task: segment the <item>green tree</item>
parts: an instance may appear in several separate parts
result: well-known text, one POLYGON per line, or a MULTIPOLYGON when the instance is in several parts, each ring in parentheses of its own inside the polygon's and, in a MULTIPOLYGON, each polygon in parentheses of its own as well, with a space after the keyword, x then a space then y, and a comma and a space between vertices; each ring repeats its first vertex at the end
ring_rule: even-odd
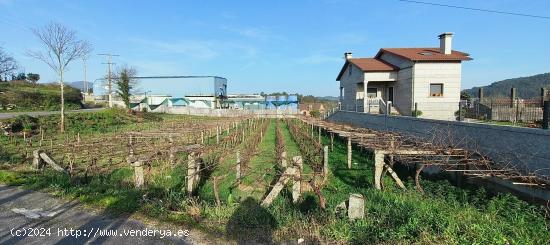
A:
POLYGON ((40 79, 40 75, 38 74, 33 73, 29 73, 25 76, 27 76, 27 78, 31 83, 36 84, 40 79))
POLYGON ((27 78, 25 73, 18 73, 16 77, 16 80, 26 80, 27 78))
POLYGON ((472 99, 472 97, 468 91, 463 90, 460 95, 460 98, 463 100, 469 100, 471 97, 472 99))
POLYGON ((135 77, 137 73, 135 69, 130 67, 122 67, 118 73, 118 78, 115 83, 117 87, 117 94, 120 96, 126 107, 126 108, 130 109, 130 101, 131 93, 137 82, 134 78, 135 77))

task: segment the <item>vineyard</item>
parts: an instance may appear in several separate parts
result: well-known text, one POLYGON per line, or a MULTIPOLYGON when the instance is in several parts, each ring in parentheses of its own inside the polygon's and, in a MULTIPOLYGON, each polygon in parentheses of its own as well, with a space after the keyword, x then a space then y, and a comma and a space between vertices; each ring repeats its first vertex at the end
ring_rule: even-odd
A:
MULTIPOLYGON (((543 244, 550 239, 550 232, 544 208, 531 205, 510 195, 493 195, 478 187, 464 185, 458 188, 447 180, 444 173, 437 177, 424 177, 420 171, 409 171, 390 164, 377 171, 376 153, 363 150, 369 136, 377 133, 348 130, 339 134, 345 128, 294 118, 277 119, 259 118, 215 118, 168 115, 141 115, 126 117, 92 130, 82 130, 81 124, 90 120, 90 125, 108 120, 97 114, 98 120, 72 118, 73 128, 63 135, 55 133, 51 121, 43 119, 19 133, 0 136, 0 183, 19 184, 69 197, 116 214, 137 214, 155 220, 198 229, 214 236, 239 242, 250 241, 266 243, 296 241, 301 238, 312 243, 450 243, 543 244)), ((394 156, 391 161, 420 161, 409 153, 394 156)), ((411 143, 407 141, 391 140, 393 148, 411 143)), ((377 135, 391 139, 399 139, 397 135, 377 135)))

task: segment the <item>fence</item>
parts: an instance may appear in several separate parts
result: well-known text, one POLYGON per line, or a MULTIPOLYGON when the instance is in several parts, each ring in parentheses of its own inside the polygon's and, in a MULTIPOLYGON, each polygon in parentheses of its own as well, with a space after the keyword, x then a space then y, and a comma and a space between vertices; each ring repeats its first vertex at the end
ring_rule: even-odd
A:
POLYGON ((540 98, 529 99, 509 98, 476 98, 461 102, 461 110, 464 117, 482 120, 505 121, 516 123, 523 123, 540 124, 543 118, 543 100, 540 98))
POLYGON ((348 104, 344 106, 341 106, 341 110, 348 111, 361 112, 378 114, 383 113, 381 110, 381 106, 383 105, 385 110, 386 105, 383 100, 379 98, 361 98, 363 99, 358 99, 355 101, 355 105, 352 105, 348 104))
POLYGON ((295 109, 278 110, 276 109, 258 109, 254 110, 252 109, 248 110, 226 109, 213 109, 203 108, 181 107, 177 108, 173 107, 157 111, 172 114, 183 114, 200 116, 223 117, 239 117, 246 116, 269 117, 291 117, 300 113, 295 109))

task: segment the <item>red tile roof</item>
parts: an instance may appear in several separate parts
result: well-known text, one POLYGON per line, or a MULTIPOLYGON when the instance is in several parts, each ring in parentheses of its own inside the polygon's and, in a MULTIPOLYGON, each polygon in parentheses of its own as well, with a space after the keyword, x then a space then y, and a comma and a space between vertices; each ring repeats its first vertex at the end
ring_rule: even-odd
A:
POLYGON ((472 60, 467 53, 452 50, 450 54, 444 54, 440 52, 440 47, 435 48, 381 48, 374 58, 353 58, 347 59, 336 79, 338 82, 349 64, 351 63, 358 67, 365 72, 372 72, 395 71, 400 69, 379 58, 384 54, 382 53, 389 53, 414 62, 430 61, 435 62, 458 62, 472 60))
POLYGON ((469 54, 453 50, 451 53, 446 55, 440 52, 440 48, 382 48, 375 57, 378 58, 385 52, 390 53, 409 60, 414 61, 462 61, 473 60, 469 56, 469 54))
POLYGON ((340 80, 341 76, 342 76, 344 71, 349 63, 353 64, 360 69, 365 72, 375 72, 394 71, 398 70, 398 68, 386 62, 379 59, 373 58, 351 58, 347 60, 346 61, 339 74, 336 81, 340 80))
POLYGON ((352 58, 348 60, 348 61, 353 64, 360 68, 361 70, 366 71, 393 71, 398 69, 398 68, 384 61, 378 59, 372 58, 352 58))

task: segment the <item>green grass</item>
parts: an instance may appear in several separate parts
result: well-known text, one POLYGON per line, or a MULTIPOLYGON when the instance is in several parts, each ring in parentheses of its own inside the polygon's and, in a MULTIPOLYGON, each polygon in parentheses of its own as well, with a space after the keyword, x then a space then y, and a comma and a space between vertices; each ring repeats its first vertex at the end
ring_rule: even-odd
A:
POLYGON ((73 140, 78 134, 82 137, 93 137, 99 135, 111 134, 124 131, 143 129, 149 127, 155 123, 163 120, 163 115, 158 115, 147 113, 139 116, 128 114, 125 110, 117 109, 108 109, 96 112, 74 113, 66 114, 66 119, 65 134, 59 134, 59 125, 60 119, 59 115, 52 115, 33 117, 24 115, 14 118, 1 120, 0 122, 15 125, 21 125, 14 128, 15 136, 10 138, 0 134, 0 140, 0 164, 5 163, 13 164, 21 162, 25 155, 25 150, 22 131, 26 131, 26 138, 31 139, 34 143, 33 147, 37 147, 37 145, 42 136, 40 129, 44 134, 44 146, 49 146, 50 142, 60 142, 66 137, 73 140))
MULTIPOLYGON (((23 81, 17 81, 13 82, 6 82, 0 83, 0 92, 2 95, 0 98, 0 112, 27 111, 52 111, 60 109, 60 88, 58 84, 33 84, 23 81), (15 105, 15 107, 10 110, 6 110, 8 104, 15 105)), ((79 109, 82 107, 81 102, 82 99, 80 91, 69 86, 64 86, 65 104, 65 109, 79 109)))
MULTIPOLYGON (((258 146, 257 153, 251 158, 246 167, 243 165, 242 169, 243 177, 239 186, 236 180, 236 153, 238 149, 242 155, 245 150, 245 144, 241 144, 234 149, 226 151, 220 161, 213 173, 211 179, 215 177, 220 178, 218 186, 220 198, 222 202, 229 204, 244 200, 248 197, 253 197, 257 199, 261 198, 266 191, 266 189, 276 174, 274 167, 275 163, 275 150, 274 146, 275 142, 274 122, 270 120, 267 132, 258 146)), ((201 199, 213 203, 215 200, 212 181, 208 181, 199 191, 199 195, 201 199)))
POLYGON ((522 127, 539 128, 541 127, 541 123, 540 121, 536 123, 514 122, 516 123, 509 121, 504 121, 486 120, 481 120, 480 123, 487 124, 503 126, 522 127))
POLYGON ((269 189, 269 186, 273 181, 277 174, 276 168, 277 162, 276 163, 275 132, 275 122, 271 119, 266 133, 264 134, 258 150, 258 154, 251 158, 245 171, 244 172, 244 177, 241 182, 241 188, 246 196, 242 195, 243 200, 247 197, 251 197, 257 200, 261 199, 269 189))
MULTIPOLYGON (((281 134, 282 134, 285 141, 285 147, 287 152, 288 162, 290 162, 291 161, 293 156, 300 156, 302 155, 300 149, 300 148, 297 143, 293 140, 287 124, 283 121, 281 121, 280 124, 281 130, 281 134)), ((309 162, 304 162, 303 167, 302 173, 305 174, 312 174, 313 170, 309 162)))
MULTIPOLYGON (((226 151, 212 176, 226 176, 219 183, 222 205, 216 208, 210 180, 198 192, 200 199, 189 199, 184 191, 185 185, 185 164, 173 168, 157 161, 153 163, 153 174, 147 181, 147 189, 137 190, 132 187, 133 170, 128 167, 118 167, 105 174, 71 182, 68 178, 48 170, 42 174, 27 170, 27 166, 5 167, 0 172, 0 183, 24 185, 29 188, 46 190, 70 198, 76 198, 88 204, 102 208, 114 213, 139 213, 153 219, 186 225, 213 234, 223 234, 227 237, 239 241, 296 241, 299 237, 312 241, 360 244, 408 244, 412 243, 429 244, 545 244, 550 238, 549 226, 542 208, 531 205, 508 194, 493 196, 486 193, 484 189, 471 187, 459 188, 452 185, 446 180, 422 179, 425 195, 415 191, 411 176, 400 174, 408 190, 398 189, 390 177, 384 177, 385 189, 380 191, 373 188, 373 163, 369 154, 358 149, 353 150, 353 169, 347 169, 346 156, 347 152, 346 143, 335 139, 334 150, 329 155, 330 176, 322 192, 327 201, 327 210, 321 210, 316 196, 311 192, 304 193, 299 203, 293 204, 289 188, 285 188, 269 208, 259 206, 260 200, 268 190, 265 186, 275 178, 275 124, 272 119, 256 154, 249 162, 250 170, 245 171, 244 186, 250 186, 254 189, 240 189, 234 187, 235 174, 234 167, 236 149, 243 150, 244 144, 226 151), (359 193, 365 197, 366 218, 353 222, 348 220, 345 214, 337 214, 334 207, 347 200, 350 193, 359 193)), ((289 156, 300 154, 298 146, 291 139, 286 124, 280 123, 289 156)), ((163 119, 176 121, 183 119, 170 116, 163 119)), ((322 138, 324 145, 329 144, 328 136, 322 138)), ((404 169, 395 169, 400 173, 405 173, 404 169)))

